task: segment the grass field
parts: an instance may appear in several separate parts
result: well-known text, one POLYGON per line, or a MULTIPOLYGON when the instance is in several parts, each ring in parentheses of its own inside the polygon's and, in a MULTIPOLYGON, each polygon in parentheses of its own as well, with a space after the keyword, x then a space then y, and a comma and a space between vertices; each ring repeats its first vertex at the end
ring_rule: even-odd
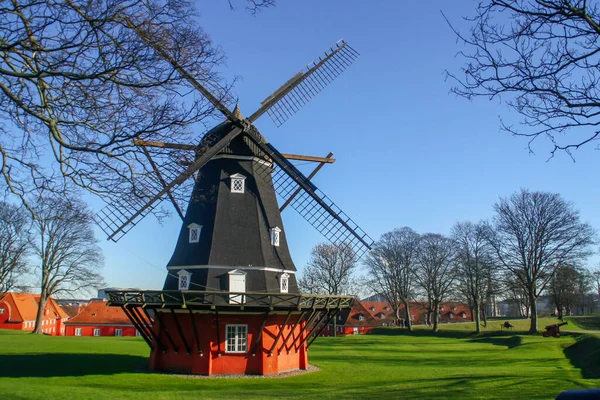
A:
MULTIPOLYGON (((99 337, 41 337, 19 332, 0 331, 0 399, 111 399, 272 398, 356 398, 451 398, 514 399, 554 398, 561 390, 600 386, 600 337, 593 335, 564 336, 559 339, 519 334, 520 325, 512 332, 487 332, 475 337, 467 330, 469 324, 443 325, 444 330, 435 336, 422 329, 410 334, 398 329, 381 329, 378 334, 318 339, 310 350, 310 362, 322 368, 319 372, 279 379, 202 379, 138 372, 146 363, 148 348, 140 338, 99 337)), ((515 321, 524 324, 522 331, 527 329, 527 321, 515 321)))

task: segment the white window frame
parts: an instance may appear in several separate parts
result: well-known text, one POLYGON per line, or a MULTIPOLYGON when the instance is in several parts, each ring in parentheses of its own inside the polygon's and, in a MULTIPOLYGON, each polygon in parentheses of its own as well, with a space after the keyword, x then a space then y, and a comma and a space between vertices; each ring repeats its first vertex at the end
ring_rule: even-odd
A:
POLYGON ((94 328, 93 335, 94 336, 98 337, 101 336, 101 329, 99 328, 94 328))
POLYGON ((122 333, 122 329, 115 329, 115 336, 121 337, 122 335, 123 337, 122 333))
POLYGON ((189 290, 191 283, 191 275, 193 274, 188 271, 182 269, 177 273, 178 277, 178 290, 189 290))
POLYGON ((280 292, 283 293, 288 293, 289 291, 289 274, 288 274, 284 272, 281 276, 280 274, 280 292))
POLYGON ((225 345, 226 353, 239 354, 243 354, 248 352, 248 325, 244 324, 227 324, 225 331, 225 345))
POLYGON ((279 247, 280 243, 280 234, 281 230, 279 227, 275 226, 276 227, 271 228, 271 245, 276 246, 274 247, 279 247))
POLYGON ((231 183, 230 185, 230 189, 231 193, 245 193, 245 181, 246 177, 241 174, 237 173, 230 176, 231 183))
POLYGON ((197 223, 193 223, 188 225, 189 231, 189 235, 188 240, 189 238, 189 243, 197 243, 199 242, 200 234, 201 236, 202 225, 196 224, 197 223))
POLYGON ((0 308, 0 314, 4 314, 5 313, 5 309, 4 308, 0 308))
POLYGON ((142 336, 140 331, 136 329, 136 337, 138 337, 142 336))
POLYGON ((82 328, 75 328, 75 336, 82 336, 82 328))

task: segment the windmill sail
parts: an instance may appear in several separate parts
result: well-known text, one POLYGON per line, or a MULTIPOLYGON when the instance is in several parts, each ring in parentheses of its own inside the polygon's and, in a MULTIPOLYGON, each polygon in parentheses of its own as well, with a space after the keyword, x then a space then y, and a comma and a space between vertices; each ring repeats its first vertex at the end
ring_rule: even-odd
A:
POLYGON ((303 106, 319 93, 331 82, 335 79, 359 57, 359 53, 354 50, 348 43, 342 39, 331 47, 320 57, 312 61, 302 70, 261 103, 262 107, 248 119, 252 122, 266 111, 277 127, 281 126, 303 106))
POLYGON ((258 131, 252 130, 248 133, 263 153, 263 157, 273 161, 274 166, 264 166, 259 175, 263 179, 272 180, 277 195, 283 200, 287 200, 299 189, 299 193, 290 202, 291 206, 308 222, 314 227, 327 239, 334 244, 350 247, 357 258, 361 258, 364 253, 370 249, 374 241, 349 217, 330 199, 307 178, 276 149, 272 145, 259 141, 258 131))

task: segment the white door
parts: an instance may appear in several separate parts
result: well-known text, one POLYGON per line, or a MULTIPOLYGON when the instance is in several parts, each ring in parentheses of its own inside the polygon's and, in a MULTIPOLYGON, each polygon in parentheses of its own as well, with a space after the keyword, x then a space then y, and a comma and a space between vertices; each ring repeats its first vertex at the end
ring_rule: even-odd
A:
MULTIPOLYGON (((246 292, 246 288, 245 273, 233 273, 229 275, 229 291, 232 292, 238 292, 236 293, 246 292)), ((245 300, 245 296, 241 295, 230 295, 229 304, 243 304, 245 300)))

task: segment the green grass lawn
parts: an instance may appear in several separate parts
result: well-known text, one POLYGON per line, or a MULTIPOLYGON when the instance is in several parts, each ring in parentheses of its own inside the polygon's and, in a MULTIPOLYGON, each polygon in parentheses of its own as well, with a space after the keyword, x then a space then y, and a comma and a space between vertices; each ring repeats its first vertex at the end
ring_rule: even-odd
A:
POLYGON ((564 336, 559 339, 522 335, 511 332, 484 333, 474 337, 457 324, 443 326, 444 330, 435 336, 422 329, 410 334, 400 329, 381 329, 378 334, 318 339, 310 350, 310 362, 322 368, 319 372, 279 379, 191 379, 179 376, 139 372, 147 360, 148 348, 140 338, 99 337, 42 337, 18 332, 0 331, 0 399, 137 399, 286 398, 352 399, 375 398, 455 398, 516 399, 553 398, 562 390, 600 386, 600 370, 596 362, 600 357, 600 338, 596 336, 564 336))
POLYGON ((600 315, 591 315, 587 316, 581 316, 565 317, 565 321, 566 321, 570 324, 563 329, 581 330, 585 330, 600 331, 600 315))

